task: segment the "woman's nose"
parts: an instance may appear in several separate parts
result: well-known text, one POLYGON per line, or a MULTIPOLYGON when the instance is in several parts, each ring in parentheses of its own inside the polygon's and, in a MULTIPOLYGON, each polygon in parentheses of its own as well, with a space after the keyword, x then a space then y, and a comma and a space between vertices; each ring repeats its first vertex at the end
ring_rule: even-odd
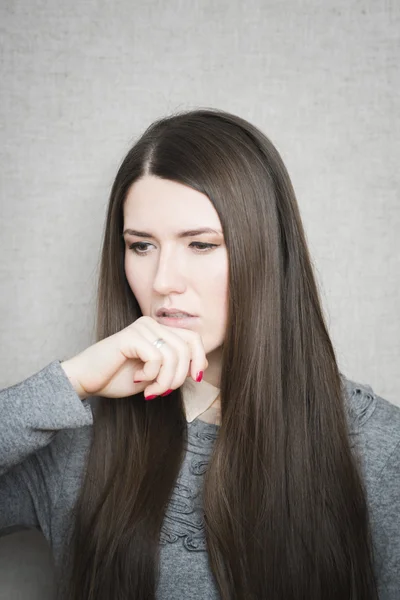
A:
POLYGON ((173 293, 173 292, 180 293, 184 292, 186 288, 186 279, 183 267, 178 259, 171 256, 169 257, 161 257, 155 275, 153 286, 154 291, 161 295, 167 295, 173 293))

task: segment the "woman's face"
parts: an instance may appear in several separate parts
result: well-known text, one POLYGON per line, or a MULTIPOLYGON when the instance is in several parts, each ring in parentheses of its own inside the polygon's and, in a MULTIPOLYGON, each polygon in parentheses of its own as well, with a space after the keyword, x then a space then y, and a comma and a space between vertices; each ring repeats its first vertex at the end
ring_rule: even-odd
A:
POLYGON ((124 207, 125 271, 128 282, 144 316, 149 316, 162 323, 155 313, 161 308, 176 308, 198 317, 190 321, 185 327, 196 331, 201 335, 207 355, 220 347, 224 340, 227 314, 228 262, 227 251, 218 214, 207 196, 184 185, 147 174, 132 185, 128 193, 124 207), (209 228, 216 232, 194 234, 194 230, 209 228), (178 234, 184 231, 193 231, 183 238, 178 234))

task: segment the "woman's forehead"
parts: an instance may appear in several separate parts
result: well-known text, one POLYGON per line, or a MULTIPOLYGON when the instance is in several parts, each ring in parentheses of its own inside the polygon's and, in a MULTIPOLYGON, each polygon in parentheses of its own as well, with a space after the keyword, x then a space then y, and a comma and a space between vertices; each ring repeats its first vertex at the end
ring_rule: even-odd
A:
POLYGON ((151 176, 145 176, 133 184, 129 190, 124 205, 124 229, 129 228, 137 230, 156 225, 175 231, 176 235, 183 237, 184 231, 206 228, 222 231, 221 225, 218 214, 209 198, 204 194, 180 183, 151 176))

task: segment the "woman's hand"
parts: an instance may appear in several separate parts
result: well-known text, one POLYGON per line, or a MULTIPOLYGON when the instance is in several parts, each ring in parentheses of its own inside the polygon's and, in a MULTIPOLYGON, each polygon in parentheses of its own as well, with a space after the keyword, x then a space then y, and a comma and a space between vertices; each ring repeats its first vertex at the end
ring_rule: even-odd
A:
POLYGON ((113 398, 125 397, 145 391, 145 397, 157 396, 178 388, 183 384, 188 375, 196 381, 200 371, 204 371, 208 365, 201 336, 192 330, 170 327, 160 324, 151 317, 143 316, 124 329, 91 346, 72 358, 60 363, 81 399, 95 395, 113 398), (160 337, 167 342, 158 349, 153 343, 160 337))

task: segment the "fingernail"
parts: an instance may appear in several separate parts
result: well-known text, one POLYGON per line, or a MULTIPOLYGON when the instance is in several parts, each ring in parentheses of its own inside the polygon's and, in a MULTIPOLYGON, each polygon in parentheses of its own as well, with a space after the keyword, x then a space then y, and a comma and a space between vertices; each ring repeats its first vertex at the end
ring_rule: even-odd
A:
POLYGON ((145 400, 151 400, 159 396, 155 395, 151 395, 146 397, 145 395, 145 400))
POLYGON ((161 394, 161 396, 165 396, 169 394, 174 390, 170 389, 165 392, 166 393, 161 394))
POLYGON ((201 382, 201 381, 203 377, 203 371, 199 371, 201 372, 198 372, 196 378, 196 382, 201 382))

